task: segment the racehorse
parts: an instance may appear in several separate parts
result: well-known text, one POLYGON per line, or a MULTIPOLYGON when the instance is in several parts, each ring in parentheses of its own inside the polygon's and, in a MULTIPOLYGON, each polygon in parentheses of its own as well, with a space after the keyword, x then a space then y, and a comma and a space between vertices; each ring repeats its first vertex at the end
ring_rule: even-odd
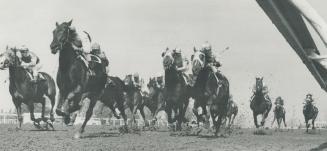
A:
POLYGON ((207 107, 209 99, 209 95, 205 93, 205 89, 208 79, 210 71, 210 68, 204 66, 206 62, 205 58, 205 54, 198 50, 194 48, 194 54, 191 56, 192 66, 193 79, 195 79, 195 82, 192 88, 191 95, 194 100, 195 100, 193 108, 193 112, 194 114, 197 118, 197 122, 198 126, 201 121, 207 122, 207 126, 208 124, 210 115, 208 110, 207 107), (200 115, 199 116, 198 109, 200 106, 202 109, 202 114, 200 115))
POLYGON ((115 110, 117 107, 124 120, 125 128, 127 128, 127 117, 125 113, 124 102, 125 101, 124 96, 125 91, 126 93, 126 88, 123 81, 118 77, 107 76, 110 78, 112 82, 111 83, 107 83, 103 94, 100 98, 99 100, 105 105, 109 107, 112 111, 113 115, 118 119, 120 119, 120 117, 115 110))
POLYGON ((66 125, 70 122, 70 114, 80 109, 79 103, 81 102, 83 96, 90 99, 90 103, 88 109, 86 113, 84 122, 79 130, 75 135, 75 138, 79 138, 84 131, 85 126, 92 115, 93 109, 103 90, 105 86, 106 80, 106 75, 101 63, 93 63, 94 67, 93 68, 95 75, 91 74, 88 67, 88 62, 85 58, 85 53, 80 51, 83 45, 76 30, 75 31, 71 25, 73 20, 60 24, 56 23, 56 27, 53 31, 53 40, 50 45, 51 53, 55 54, 59 51, 59 66, 57 74, 57 83, 59 90, 59 96, 58 103, 56 111, 57 115, 64 117, 66 125), (65 111, 60 111, 64 103, 65 111))
POLYGON ((318 108, 311 103, 313 102, 306 102, 303 108, 303 112, 305 120, 306 126, 306 132, 308 132, 308 128, 310 127, 309 120, 312 120, 312 129, 315 129, 315 127, 314 123, 319 111, 318 112, 318 108))
POLYGON ((126 103, 130 110, 131 111, 134 123, 136 123, 135 116, 135 115, 137 112, 137 110, 139 110, 144 121, 145 124, 146 122, 144 110, 144 104, 143 97, 141 91, 141 89, 137 87, 135 83, 134 83, 132 78, 134 78, 132 74, 128 74, 130 75, 126 75, 124 81, 126 89, 126 103))
POLYGON ((48 124, 53 129, 52 123, 49 122, 48 123, 48 118, 45 117, 45 106, 46 96, 50 100, 51 106, 50 117, 50 121, 52 122, 55 120, 53 110, 55 103, 56 89, 54 80, 47 73, 41 72, 40 73, 45 79, 40 80, 36 83, 31 81, 31 77, 30 73, 20 65, 20 61, 17 55, 17 49, 13 48, 7 48, 7 49, 4 53, 0 54, 0 69, 3 70, 9 68, 9 80, 10 82, 9 87, 9 91, 12 97, 12 99, 17 111, 19 126, 20 130, 23 120, 21 105, 23 103, 27 105, 29 109, 30 113, 30 117, 34 124, 37 128, 41 128, 40 125, 40 121, 42 120, 48 124), (34 103, 42 103, 42 109, 41 118, 35 119, 34 112, 34 103))
MULTIPOLYGON (((149 108, 152 114, 152 116, 156 121, 156 115, 157 115, 159 111, 164 110, 165 103, 164 101, 163 92, 163 88, 159 86, 158 81, 157 79, 156 81, 156 77, 149 79, 149 83, 147 85, 149 92, 148 96, 145 100, 144 104, 149 108)), ((163 78, 162 76, 158 78, 163 78)))
POLYGON ((256 80, 255 91, 250 103, 250 107, 253 112, 254 123, 257 129, 259 126, 257 122, 257 115, 262 114, 262 117, 261 126, 264 126, 265 120, 267 117, 272 107, 272 104, 270 99, 267 95, 266 97, 264 91, 263 93, 264 88, 263 83, 263 77, 257 77, 256 80))
POLYGON ((231 127, 231 126, 234 122, 234 120, 236 116, 238 113, 238 107, 236 103, 230 98, 228 102, 227 108, 228 108, 226 121, 223 122, 226 122, 228 120, 227 126, 230 127, 231 127))
POLYGON ((277 118, 278 129, 280 129, 280 126, 282 121, 284 122, 284 126, 287 127, 285 120, 286 111, 285 110, 283 106, 279 104, 278 103, 275 107, 274 112, 274 118, 271 125, 273 125, 274 122, 277 118))
POLYGON ((165 77, 164 97, 165 103, 165 110, 168 116, 168 123, 171 124, 176 121, 176 128, 177 130, 181 130, 181 125, 184 120, 185 122, 185 114, 189 101, 189 88, 180 71, 177 71, 177 62, 181 62, 181 56, 176 53, 176 50, 172 50, 166 49, 166 51, 162 53, 163 63, 163 64, 165 72, 164 78, 165 77), (173 118, 172 116, 173 110, 175 114, 173 118))

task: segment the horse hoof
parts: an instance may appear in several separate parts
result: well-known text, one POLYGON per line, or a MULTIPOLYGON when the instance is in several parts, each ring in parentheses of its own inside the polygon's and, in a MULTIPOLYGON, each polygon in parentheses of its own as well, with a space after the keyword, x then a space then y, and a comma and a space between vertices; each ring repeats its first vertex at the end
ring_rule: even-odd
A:
POLYGON ((81 138, 81 134, 82 133, 78 132, 74 134, 74 139, 80 139, 81 138))

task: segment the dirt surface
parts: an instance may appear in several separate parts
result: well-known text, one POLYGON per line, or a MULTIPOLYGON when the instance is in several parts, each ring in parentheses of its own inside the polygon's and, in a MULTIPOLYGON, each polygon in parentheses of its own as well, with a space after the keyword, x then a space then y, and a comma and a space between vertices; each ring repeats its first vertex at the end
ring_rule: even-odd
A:
POLYGON ((0 150, 38 150, 42 151, 47 150, 53 150, 57 151, 64 150, 83 150, 87 151, 92 150, 119 150, 123 151, 130 150, 232 150, 287 150, 309 150, 313 148, 323 147, 327 147, 327 130, 320 130, 312 131, 308 134, 303 131, 305 130, 285 130, 281 132, 273 130, 264 130, 264 135, 254 135, 255 129, 237 129, 232 132, 232 134, 226 137, 194 136, 189 136, 171 135, 177 133, 168 132, 146 131, 141 131, 137 133, 121 134, 116 130, 111 129, 109 126, 87 126, 86 130, 81 139, 74 139, 72 138, 78 127, 77 128, 58 125, 55 125, 56 131, 38 131, 31 125, 23 125, 23 130, 18 131, 15 129, 16 125, 0 125, 0 135, 1 141, 0 150))

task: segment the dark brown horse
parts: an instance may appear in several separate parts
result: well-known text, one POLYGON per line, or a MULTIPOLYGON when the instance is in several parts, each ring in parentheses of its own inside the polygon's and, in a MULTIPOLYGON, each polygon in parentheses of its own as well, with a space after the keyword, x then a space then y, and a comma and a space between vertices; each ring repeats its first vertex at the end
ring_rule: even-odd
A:
POLYGON ((164 110, 165 104, 163 94, 163 90, 164 88, 160 85, 163 85, 164 84, 159 82, 163 82, 163 77, 162 75, 161 77, 157 77, 151 78, 149 80, 149 84, 148 82, 147 86, 149 90, 149 93, 146 99, 145 100, 144 104, 149 108, 152 114, 152 116, 156 121, 156 115, 157 115, 159 111, 164 110), (161 78, 162 80, 162 81, 158 81, 157 78, 161 78))
POLYGON ((118 77, 115 77, 109 76, 112 82, 111 83, 107 83, 106 87, 105 87, 103 95, 100 97, 100 101, 105 105, 109 107, 112 111, 114 116, 118 119, 120 119, 120 116, 117 114, 115 109, 118 108, 119 111, 124 120, 125 126, 126 128, 127 126, 127 117, 125 113, 124 102, 125 102, 124 95, 125 91, 126 93, 126 88, 123 81, 118 77))
POLYGON ((100 63, 94 62, 94 68, 93 68, 95 75, 90 74, 87 64, 83 56, 88 55, 75 49, 81 49, 83 44, 75 30, 71 28, 72 21, 68 22, 64 22, 61 24, 56 23, 56 27, 53 31, 53 40, 50 46, 53 54, 59 53, 59 66, 57 74, 57 83, 59 90, 60 94, 57 107, 56 113, 60 116, 64 116, 65 122, 67 125, 70 121, 70 114, 80 109, 79 103, 81 102, 83 94, 85 94, 84 96, 90 99, 90 103, 87 111, 85 119, 81 127, 77 133, 76 132, 75 138, 79 138, 85 127, 89 119, 91 118, 93 110, 97 100, 99 100, 101 93, 105 87, 106 79, 106 75, 104 70, 103 72, 103 67, 100 63), (65 108, 64 111, 60 111, 63 104, 65 108))
POLYGON ((191 58, 192 63, 192 67, 193 79, 195 79, 195 82, 192 88, 191 95, 191 97, 195 100, 193 108, 193 112, 197 119, 198 126, 201 121, 206 122, 207 126, 209 123, 209 116, 210 118, 209 112, 207 108, 209 99, 209 95, 205 93, 205 89, 208 79, 210 71, 211 72, 210 68, 206 67, 205 66, 205 54, 198 50, 197 51, 194 47, 194 53, 191 58), (202 114, 198 114, 198 108, 201 107, 202 109, 202 114))
POLYGON ((237 104, 233 101, 231 97, 230 98, 228 102, 227 109, 228 107, 227 115, 225 120, 224 123, 227 122, 227 127, 229 127, 229 128, 233 125, 234 121, 235 118, 238 113, 238 108, 237 104), (228 123, 227 121, 228 119, 228 123))
POLYGON ((312 129, 315 129, 315 125, 314 125, 316 117, 317 117, 318 113, 319 112, 317 107, 312 104, 312 102, 306 102, 304 105, 303 110, 303 114, 305 119, 306 127, 306 132, 308 132, 308 128, 310 127, 309 120, 312 120, 312 129))
POLYGON ((52 124, 48 122, 48 118, 45 117, 45 103, 47 97, 51 103, 50 120, 52 123, 55 119, 54 118, 53 110, 55 103, 56 89, 54 80, 47 73, 41 72, 40 73, 44 78, 44 80, 41 80, 36 83, 31 81, 29 74, 26 69, 20 66, 20 62, 16 54, 17 50, 14 48, 8 49, 8 47, 6 51, 0 55, 0 69, 3 70, 9 67, 9 79, 10 83, 9 87, 9 91, 12 97, 13 102, 17 110, 18 119, 19 123, 19 128, 20 130, 23 120, 21 105, 23 103, 27 105, 29 109, 30 113, 30 117, 34 124, 37 128, 41 128, 39 122, 42 120, 48 124, 53 128, 52 124), (35 119, 34 112, 34 103, 42 103, 42 109, 41 118, 35 119))
POLYGON ((216 73, 210 72, 209 75, 206 85, 205 89, 206 91, 205 93, 209 96, 209 100, 208 103, 210 107, 210 112, 212 120, 216 130, 215 134, 217 137, 221 124, 222 126, 222 120, 226 118, 228 110, 228 101, 230 96, 229 87, 229 82, 225 76, 219 72, 216 73))
POLYGON ((182 58, 181 57, 181 56, 176 53, 176 51, 167 49, 166 51, 162 53, 164 69, 165 69, 165 76, 164 74, 165 79, 164 98, 166 106, 165 105, 165 110, 168 116, 168 123, 171 124, 176 121, 177 129, 177 130, 181 130, 181 125, 185 120, 185 114, 189 101, 189 87, 184 79, 182 74, 181 72, 177 70, 177 67, 176 62, 180 62, 182 58), (175 115, 173 119, 172 115, 172 114, 174 110, 175 115))
POLYGON ((262 114, 262 117, 261 126, 264 126, 265 122, 265 120, 267 117, 272 107, 272 104, 270 99, 268 99, 270 98, 264 95, 267 95, 263 92, 264 88, 263 83, 263 78, 257 77, 256 79, 256 83, 255 88, 254 95, 251 101, 250 106, 250 107, 253 112, 254 123, 257 128, 259 128, 259 126, 257 122, 257 115, 262 114))
POLYGON ((275 107, 274 112, 274 118, 271 125, 273 125, 274 122, 277 118, 278 129, 280 129, 280 126, 283 120, 284 123, 284 126, 287 127, 285 120, 286 111, 285 110, 283 106, 279 104, 278 103, 275 107))
POLYGON ((132 112, 134 124, 135 122, 136 124, 135 115, 137 112, 137 110, 139 110, 144 121, 145 124, 146 122, 144 110, 144 102, 143 97, 141 92, 141 88, 137 87, 135 83, 132 81, 135 81, 131 78, 134 78, 132 74, 129 74, 128 76, 127 74, 124 80, 125 85, 126 89, 126 103, 131 112, 132 112))

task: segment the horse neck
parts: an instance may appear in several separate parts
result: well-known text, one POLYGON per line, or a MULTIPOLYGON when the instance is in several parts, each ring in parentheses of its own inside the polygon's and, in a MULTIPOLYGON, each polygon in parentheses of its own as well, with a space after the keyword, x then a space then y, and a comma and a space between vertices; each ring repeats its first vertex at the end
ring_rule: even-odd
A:
POLYGON ((63 71, 67 71, 73 62, 74 58, 76 58, 76 55, 74 50, 72 46, 70 45, 72 44, 66 44, 62 51, 60 51, 59 58, 59 70, 63 71))
POLYGON ((196 79, 195 85, 193 86, 200 88, 204 88, 209 76, 209 70, 207 68, 203 68, 199 73, 196 79))
POLYGON ((12 66, 10 66, 9 69, 9 79, 10 85, 15 87, 17 82, 17 84, 20 83, 20 84, 25 81, 24 80, 25 73, 23 73, 23 70, 18 67, 12 66))
POLYGON ((175 86, 176 84, 177 86, 178 80, 178 74, 177 70, 172 67, 170 68, 165 70, 165 87, 170 88, 175 86))

